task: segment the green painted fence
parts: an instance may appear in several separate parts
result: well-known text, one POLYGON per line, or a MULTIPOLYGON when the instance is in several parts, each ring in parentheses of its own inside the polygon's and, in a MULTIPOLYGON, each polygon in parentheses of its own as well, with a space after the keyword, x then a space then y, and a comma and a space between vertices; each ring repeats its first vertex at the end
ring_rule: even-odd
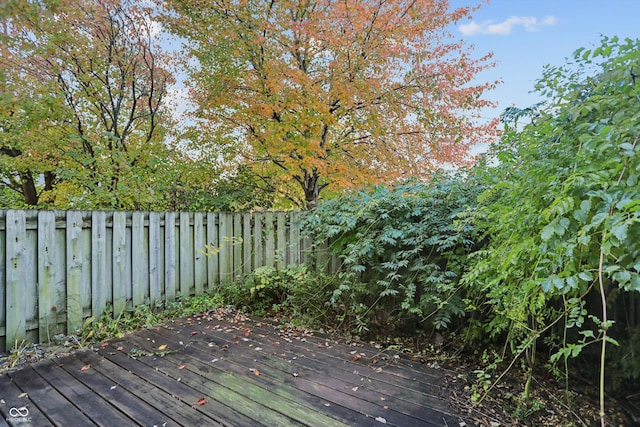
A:
POLYGON ((99 318, 108 308, 115 316, 123 310, 148 302, 153 307, 175 299, 177 294, 194 295, 230 282, 260 266, 281 266, 298 264, 306 260, 309 244, 301 237, 297 212, 226 213, 160 212, 53 211, 6 210, 0 213, 0 352, 9 349, 16 341, 49 342, 53 334, 74 332, 90 317, 99 318))

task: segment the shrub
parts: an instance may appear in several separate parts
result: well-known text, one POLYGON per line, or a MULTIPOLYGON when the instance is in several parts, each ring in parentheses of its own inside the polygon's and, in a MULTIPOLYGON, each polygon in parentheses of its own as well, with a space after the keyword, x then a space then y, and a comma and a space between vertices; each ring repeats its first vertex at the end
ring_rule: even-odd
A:
POLYGON ((395 329, 411 333, 435 327, 441 329, 450 325, 455 317, 464 315, 464 305, 457 283, 464 268, 465 256, 479 245, 475 229, 468 220, 469 207, 474 205, 480 186, 459 176, 440 175, 428 184, 411 181, 394 187, 378 186, 367 192, 361 192, 323 202, 303 219, 303 229, 317 245, 329 240, 329 251, 342 260, 340 283, 329 299, 333 307, 344 310, 343 314, 359 332, 389 333, 395 329))

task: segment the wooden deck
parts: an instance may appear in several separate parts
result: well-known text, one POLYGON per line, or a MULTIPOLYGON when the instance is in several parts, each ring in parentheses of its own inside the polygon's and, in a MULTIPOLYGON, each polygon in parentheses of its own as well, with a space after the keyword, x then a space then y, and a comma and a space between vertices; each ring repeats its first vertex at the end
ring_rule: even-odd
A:
POLYGON ((174 322, 164 327, 141 331, 103 344, 96 350, 79 351, 69 356, 44 361, 0 376, 0 426, 109 426, 268 426, 377 426, 384 424, 399 426, 465 426, 461 418, 450 413, 440 387, 444 373, 391 351, 378 349, 366 344, 352 344, 300 330, 280 328, 264 321, 228 311, 217 311, 174 322))

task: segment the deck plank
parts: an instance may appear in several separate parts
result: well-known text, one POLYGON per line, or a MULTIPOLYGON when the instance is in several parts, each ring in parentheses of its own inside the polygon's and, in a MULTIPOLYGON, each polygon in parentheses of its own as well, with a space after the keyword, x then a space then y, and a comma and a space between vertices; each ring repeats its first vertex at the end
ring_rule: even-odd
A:
POLYGON ((23 391, 27 393, 30 400, 52 421, 54 425, 76 427, 83 427, 95 425, 87 416, 80 411, 63 395, 58 392, 49 384, 30 366, 30 367, 16 371, 9 375, 13 380, 23 391))
POLYGON ((151 406, 158 412, 164 413, 174 419, 180 425, 202 426, 207 425, 216 426, 220 424, 203 413, 197 410, 199 397, 191 396, 180 397, 180 393, 185 391, 181 389, 177 390, 176 394, 167 393, 134 373, 121 368, 112 362, 99 356, 92 352, 81 352, 77 354, 79 359, 96 371, 112 381, 120 387, 134 394, 151 406))
MULTIPOLYGON (((6 419, 14 418, 10 413, 11 408, 25 408, 29 411, 25 418, 29 421, 21 423, 24 425, 37 426, 41 426, 45 427, 54 425, 29 398, 28 394, 22 389, 18 387, 8 375, 2 375, 0 378, 0 415, 1 417, 0 426, 7 426, 6 419)), ((11 423, 15 425, 19 423, 11 423)))
POLYGON ((168 427, 179 426, 180 424, 170 417, 142 400, 135 394, 130 392, 113 381, 93 369, 82 371, 82 369, 86 364, 75 355, 66 357, 59 361, 58 365, 85 385, 102 398, 109 401, 110 403, 133 420, 135 424, 145 426, 163 426, 168 427))
POLYGON ((61 394, 67 398, 70 402, 83 403, 79 409, 89 417, 93 422, 99 426, 110 427, 116 425, 121 426, 130 425, 133 421, 106 400, 101 397, 66 371, 52 360, 47 360, 33 366, 34 370, 61 394))
POLYGON ((209 426, 330 427, 365 426, 440 426, 463 425, 464 419, 449 409, 441 386, 444 373, 396 352, 367 344, 285 327, 229 310, 216 310, 171 322, 164 326, 139 331, 111 341, 94 349, 79 351, 71 355, 41 362, 0 376, 0 427, 12 407, 28 407, 35 426, 62 425, 68 427, 79 425, 209 426))

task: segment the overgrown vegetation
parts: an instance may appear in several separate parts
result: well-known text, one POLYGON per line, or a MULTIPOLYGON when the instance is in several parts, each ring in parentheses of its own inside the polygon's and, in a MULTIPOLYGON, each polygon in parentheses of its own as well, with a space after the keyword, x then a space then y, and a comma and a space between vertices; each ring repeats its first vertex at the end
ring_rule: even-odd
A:
POLYGON ((479 239, 475 227, 469 222, 468 207, 474 204, 481 187, 472 180, 465 180, 458 176, 442 176, 436 178, 429 184, 410 182, 391 188, 379 186, 368 192, 355 193, 323 203, 309 215, 303 223, 303 227, 316 243, 331 241, 330 252, 342 261, 340 284, 333 292, 329 302, 345 308, 345 318, 350 316, 350 323, 360 332, 424 334, 451 326, 457 317, 464 315, 464 303, 459 288, 459 280, 464 270, 464 261, 467 255, 479 246, 479 239))

